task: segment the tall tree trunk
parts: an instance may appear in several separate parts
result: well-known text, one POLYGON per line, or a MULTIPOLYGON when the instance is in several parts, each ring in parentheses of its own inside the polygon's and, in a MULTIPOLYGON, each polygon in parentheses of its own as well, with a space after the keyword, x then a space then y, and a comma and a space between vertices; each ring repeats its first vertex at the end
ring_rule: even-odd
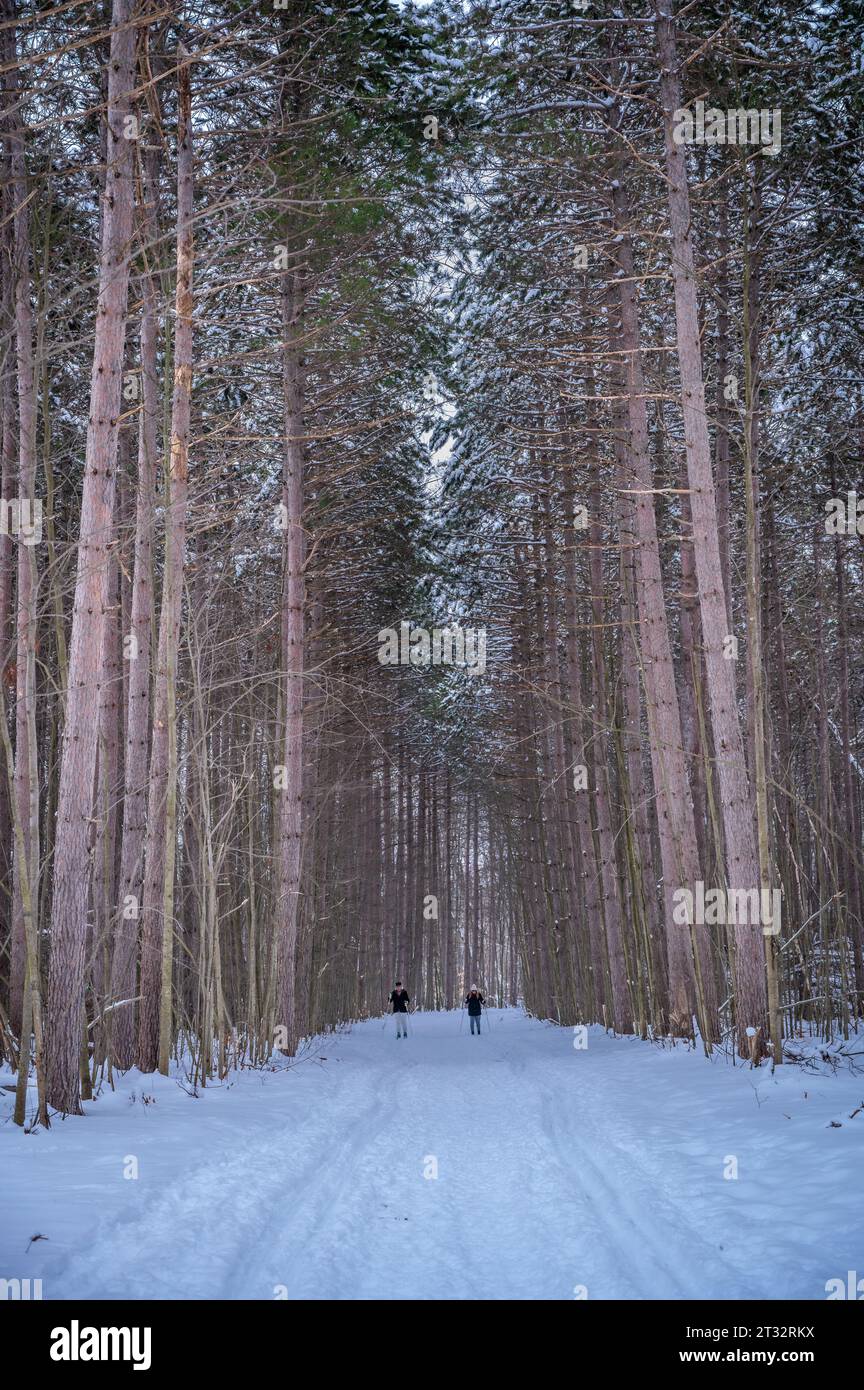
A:
MULTIPOLYGON (((860 1016, 864 994, 864 960, 862 954, 861 888, 860 873, 860 821, 852 784, 853 751, 851 735, 851 716, 849 696, 849 630, 846 565, 843 539, 838 533, 834 538, 835 579, 836 583, 840 734, 842 765, 842 802, 844 810, 841 860, 844 891, 844 917, 852 955, 856 994, 855 1017, 860 1016)), ((832 494, 837 494, 836 464, 832 455, 831 468, 832 494)))
POLYGON ((306 540, 304 526, 304 391, 302 354, 296 341, 301 331, 303 292, 298 271, 290 269, 282 277, 284 451, 282 492, 283 528, 282 668, 284 675, 284 782, 279 803, 279 831, 276 905, 279 927, 279 1023, 284 1027, 288 1054, 296 1049, 296 1004, 295 977, 299 908, 303 805, 304 742, 303 735, 303 684, 305 628, 305 576, 306 540))
MULTIPOLYGON (((674 141, 674 112, 681 107, 681 90, 672 17, 658 5, 656 33, 660 63, 672 263, 685 442, 693 526, 693 545, 699 593, 708 695, 726 849, 728 889, 752 892, 760 887, 760 873, 743 736, 738 714, 733 663, 726 656, 727 616, 718 535, 718 518, 712 471, 701 360, 696 278, 691 232, 691 214, 684 148, 674 141)), ((735 1006, 739 1048, 743 1057, 751 1054, 767 1034, 767 1002, 764 953, 761 923, 735 923, 735 1006)))
POLYGON ((568 780, 573 812, 573 847, 580 890, 576 904, 584 909, 588 942, 586 969, 588 992, 580 1001, 583 1011, 581 1017, 595 1021, 602 1018, 606 994, 600 898, 600 878, 595 852, 590 807, 591 795, 587 780, 586 717, 583 702, 583 684, 578 634, 579 626, 579 610, 577 600, 578 573, 576 559, 577 532, 575 526, 575 482, 571 443, 567 451, 562 498, 564 538, 565 644, 566 694, 571 717, 567 725, 570 764, 568 780))
POLYGON ((79 1113, 78 1062, 81 1032, 88 895, 87 846, 96 755, 97 722, 94 716, 101 671, 103 617, 107 599, 108 555, 114 504, 118 416, 120 412, 133 205, 132 148, 127 122, 135 75, 135 31, 130 22, 135 0, 113 0, 108 93, 108 157, 97 314, 79 538, 78 560, 69 659, 69 674, 55 841, 51 955, 46 1028, 46 1081, 49 1102, 64 1113, 79 1113))
POLYGON ((730 456, 730 406, 727 400, 727 382, 729 358, 729 256, 730 252, 729 231, 729 212, 725 193, 721 192, 718 214, 716 244, 720 264, 717 287, 718 304, 716 338, 717 342, 716 357, 717 382, 715 395, 716 411, 715 447, 716 490, 718 518, 718 542, 725 600, 731 628, 731 594, 729 566, 730 544, 730 493, 729 478, 730 456))
POLYGON ((615 485, 620 497, 618 522, 621 600, 620 665, 623 703, 621 736, 625 809, 629 798, 629 823, 624 827, 631 844, 632 898, 638 915, 644 922, 647 987, 653 1018, 659 1028, 668 1017, 667 976, 664 935, 661 929, 660 903, 653 866, 654 858, 650 818, 651 790, 643 759, 642 714, 637 608, 636 546, 633 501, 627 494, 628 458, 626 412, 623 406, 625 374, 619 366, 613 370, 614 392, 622 396, 622 405, 613 412, 614 447, 616 462, 615 485))
MULTIPOLYGON (((743 292, 743 348, 745 373, 744 470, 746 549, 747 674, 751 784, 755 793, 756 809, 755 823, 761 891, 770 892, 773 886, 767 758, 767 721, 762 630, 761 544, 761 490, 759 474, 759 439, 761 364, 760 346, 759 219, 761 206, 759 180, 761 161, 757 159, 752 168, 753 198, 752 216, 749 197, 751 168, 745 163, 743 173, 745 196, 745 234, 743 292)), ((782 1063, 782 1021, 779 986, 779 922, 776 933, 764 934, 768 1019, 775 1065, 782 1063)))
MULTIPOLYGON (((18 446, 17 419, 15 406, 16 350, 14 285, 14 237, 12 221, 14 210, 14 192, 10 178, 0 196, 0 217, 4 223, 0 231, 0 274, 2 278, 2 330, 6 341, 0 386, 0 460, 1 475, 0 496, 5 500, 13 497, 16 491, 18 446)), ((0 776, 0 937, 1 949, 11 951, 12 902, 14 869, 14 847, 10 848, 12 829, 11 799, 14 795, 14 773, 11 781, 4 775, 0 776)), ((15 642, 14 591, 16 562, 11 534, 2 533, 0 537, 0 681, 5 683, 10 672, 15 642)), ((8 35, 1 51, 5 57, 8 52, 8 35)), ((9 168, 9 160, 4 158, 4 171, 9 168)))
MULTIPOLYGON (((122 687, 123 683, 120 620, 119 566, 113 547, 108 557, 108 599, 103 630, 102 683, 100 694, 94 817, 95 831, 93 854, 93 942, 90 955, 92 990, 101 1015, 105 1005, 109 981, 109 944, 116 890, 115 874, 119 816, 122 793, 122 772, 120 764, 120 749, 122 738, 122 687)), ((121 434, 118 450, 118 472, 125 473, 128 467, 128 439, 121 434)), ((104 1026, 101 1022, 94 1034, 94 1058, 100 1055, 104 1039, 104 1026)))
POLYGON ((160 398, 157 367, 158 335, 156 284, 154 264, 156 233, 155 202, 158 171, 155 152, 145 153, 140 178, 140 228, 143 245, 142 304, 140 332, 140 405, 136 510, 130 629, 124 636, 128 675, 122 840, 110 991, 110 1002, 117 1006, 109 1016, 109 1044, 113 1062, 126 1069, 134 1062, 136 961, 141 905, 146 829, 150 718, 150 681, 153 611, 153 534, 160 398))
POLYGON ((589 571, 591 579, 592 643, 592 665, 595 766, 594 804, 603 893, 603 908, 612 998, 612 1022, 617 1033, 632 1032, 633 1016, 622 932, 623 922, 617 860, 612 823, 612 786, 608 752, 611 705, 608 692, 604 634, 604 603, 603 530, 600 516, 601 488, 596 473, 600 463, 594 451, 596 420, 591 415, 588 420, 590 461, 595 474, 590 488, 589 571))
POLYGON ((145 859, 141 972, 141 1003, 138 1034, 138 1065, 143 1072, 157 1068, 167 1075, 172 1034, 172 981, 178 766, 176 691, 185 561, 188 489, 188 456, 193 358, 193 152, 189 58, 182 48, 178 50, 178 80, 177 229, 174 360, 170 455, 166 476, 166 546, 155 691, 145 859))
MULTIPOLYGON (((4 61, 11 66, 5 74, 6 105, 12 109, 5 120, 11 172, 11 196, 14 208, 12 257, 18 405, 18 498, 21 517, 26 507, 34 517, 35 495, 37 410, 34 356, 34 319, 31 298, 31 258, 29 200, 17 68, 14 0, 4 0, 4 61)), ((16 624, 16 727, 14 792, 23 838, 32 909, 38 915, 39 836, 35 669, 37 577, 34 546, 18 541, 16 624)), ((14 858, 10 977, 10 1018, 14 1032, 21 1032, 26 955, 22 871, 23 861, 17 853, 14 858)))

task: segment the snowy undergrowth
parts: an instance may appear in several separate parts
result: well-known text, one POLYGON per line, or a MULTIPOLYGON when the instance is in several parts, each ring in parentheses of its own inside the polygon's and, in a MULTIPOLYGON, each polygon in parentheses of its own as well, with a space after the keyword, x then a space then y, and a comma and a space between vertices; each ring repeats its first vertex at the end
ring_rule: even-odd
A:
POLYGON ((85 1106, 87 1113, 27 1136, 11 1123, 12 1092, 0 1090, 0 1278, 42 1278, 43 1297, 322 1299, 824 1298, 827 1281, 864 1271, 864 1220, 860 1192, 864 1139, 864 1081, 854 1056, 837 1063, 840 1050, 855 1053, 860 1044, 793 1043, 807 1064, 754 1070, 680 1046, 665 1048, 589 1029, 587 1049, 574 1048, 572 1031, 497 1009, 483 1020, 492 1029, 473 1039, 457 1013, 415 1014, 408 1040, 395 1040, 391 1021, 371 1020, 314 1042, 296 1065, 238 1072, 194 1094, 185 1079, 127 1073, 85 1106))

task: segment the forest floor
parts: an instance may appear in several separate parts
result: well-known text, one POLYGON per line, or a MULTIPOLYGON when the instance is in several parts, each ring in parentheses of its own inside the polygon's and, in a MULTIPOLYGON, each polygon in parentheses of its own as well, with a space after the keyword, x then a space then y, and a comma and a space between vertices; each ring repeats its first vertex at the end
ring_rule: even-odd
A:
POLYGON ((0 1090, 0 1278, 42 1278, 44 1299, 485 1299, 826 1298, 826 1282, 864 1269, 864 1110, 864 1075, 849 1070, 752 1069, 681 1047, 665 1048, 589 1029, 587 1048, 575 1048, 573 1031, 532 1020, 511 1009, 484 1015, 482 1036, 471 1037, 458 1012, 412 1015, 408 1040, 396 1040, 393 1019, 368 1021, 310 1044, 296 1065, 237 1073, 193 1096, 182 1078, 146 1077, 131 1071, 86 1106, 87 1113, 28 1136, 11 1124, 12 1092, 0 1090))

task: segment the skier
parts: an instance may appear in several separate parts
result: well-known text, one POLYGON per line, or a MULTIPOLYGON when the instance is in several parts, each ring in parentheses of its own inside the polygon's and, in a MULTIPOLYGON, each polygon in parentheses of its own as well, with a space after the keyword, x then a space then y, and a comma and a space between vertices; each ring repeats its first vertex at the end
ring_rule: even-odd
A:
POLYGON ((407 992, 403 989, 401 981, 397 981, 394 989, 391 993, 389 1001, 392 1006, 392 1010, 396 1017, 396 1037, 407 1037, 407 1006, 410 1001, 407 992))
POLYGON ((465 1001, 467 1005, 470 1022, 470 1029, 472 1036, 475 1031, 475 1022, 477 1035, 481 1033, 480 1023, 480 1018, 484 1001, 484 997, 479 991, 476 985, 473 985, 465 1001))

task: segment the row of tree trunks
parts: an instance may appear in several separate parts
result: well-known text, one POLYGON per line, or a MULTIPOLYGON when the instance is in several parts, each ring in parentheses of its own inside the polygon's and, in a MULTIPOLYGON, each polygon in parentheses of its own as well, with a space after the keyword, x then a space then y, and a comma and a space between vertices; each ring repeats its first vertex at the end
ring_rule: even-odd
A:
POLYGON ((664 919, 669 978, 669 1026, 673 1032, 689 1035, 696 1014, 706 1044, 717 1039, 716 999, 710 962, 710 944, 704 926, 676 923, 674 897, 675 889, 693 886, 701 875, 665 601, 655 512, 653 465, 651 458, 628 207, 624 186, 617 180, 613 186, 619 277, 621 349, 625 366, 628 420, 626 459, 629 501, 635 519, 637 600, 639 613, 640 655, 650 742, 656 810, 664 884, 664 919))

